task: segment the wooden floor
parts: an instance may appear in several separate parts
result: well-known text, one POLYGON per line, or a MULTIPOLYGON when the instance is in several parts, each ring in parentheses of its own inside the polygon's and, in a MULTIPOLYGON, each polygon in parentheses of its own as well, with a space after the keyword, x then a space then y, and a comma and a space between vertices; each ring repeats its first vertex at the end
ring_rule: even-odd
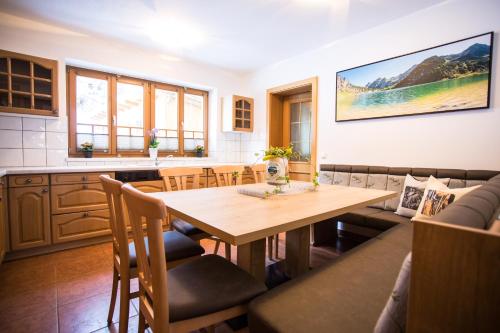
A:
MULTIPOLYGON (((107 327, 107 316, 112 280, 112 244, 108 243, 5 263, 0 266, 0 332, 60 333, 118 332, 118 308, 115 312, 114 325, 107 327)), ((346 236, 339 239, 335 247, 311 247, 311 267, 317 267, 336 258, 343 252, 361 243, 364 239, 346 236)), ((131 301, 129 332, 137 332, 137 301, 131 301)), ((214 241, 205 240, 201 242, 208 254, 213 251, 214 241)), ((217 333, 233 332, 225 323, 216 328, 217 333)), ((280 235, 280 258, 284 258, 284 235, 280 235)), ((232 249, 232 261, 236 263, 236 248, 232 249)), ((137 282, 133 281, 132 289, 137 291, 137 282)), ((219 254, 224 256, 224 249, 222 245, 219 254)))

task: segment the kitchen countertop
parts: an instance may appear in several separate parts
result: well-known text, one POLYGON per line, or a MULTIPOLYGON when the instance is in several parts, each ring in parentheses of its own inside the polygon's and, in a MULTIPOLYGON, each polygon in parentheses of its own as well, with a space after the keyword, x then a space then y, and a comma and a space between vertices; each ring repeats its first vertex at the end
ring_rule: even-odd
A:
POLYGON ((163 161, 157 166, 153 163, 150 165, 135 164, 113 165, 92 165, 70 166, 39 167, 6 167, 0 170, 0 177, 5 175, 28 174, 55 173, 99 172, 100 171, 121 171, 144 170, 154 170, 171 167, 186 167, 193 166, 205 168, 209 168, 213 166, 222 165, 248 165, 244 163, 227 163, 203 161, 193 163, 187 162, 183 164, 169 163, 171 161, 163 161))

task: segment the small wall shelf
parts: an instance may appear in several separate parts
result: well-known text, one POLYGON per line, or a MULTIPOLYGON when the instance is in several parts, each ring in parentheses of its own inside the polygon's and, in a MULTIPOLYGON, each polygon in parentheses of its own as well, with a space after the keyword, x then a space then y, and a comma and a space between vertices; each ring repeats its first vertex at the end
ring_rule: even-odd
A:
POLYGON ((231 95, 223 98, 223 131, 228 132, 253 132, 254 107, 254 98, 246 97, 235 95, 231 95))
POLYGON ((58 116, 58 112, 57 61, 3 50, 0 50, 0 112, 16 113, 49 116, 58 116))

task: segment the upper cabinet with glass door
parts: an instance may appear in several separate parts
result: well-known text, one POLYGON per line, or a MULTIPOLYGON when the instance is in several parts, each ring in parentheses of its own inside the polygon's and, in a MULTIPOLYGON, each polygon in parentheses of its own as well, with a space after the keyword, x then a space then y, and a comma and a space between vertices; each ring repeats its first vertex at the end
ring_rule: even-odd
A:
POLYGON ((52 116, 58 116, 57 79, 57 61, 48 59, 42 58, 0 50, 0 112, 18 113, 35 115, 52 116))
POLYGON ((223 99, 223 131, 235 132, 253 132, 254 104, 253 98, 231 95, 233 96, 228 96, 223 99))

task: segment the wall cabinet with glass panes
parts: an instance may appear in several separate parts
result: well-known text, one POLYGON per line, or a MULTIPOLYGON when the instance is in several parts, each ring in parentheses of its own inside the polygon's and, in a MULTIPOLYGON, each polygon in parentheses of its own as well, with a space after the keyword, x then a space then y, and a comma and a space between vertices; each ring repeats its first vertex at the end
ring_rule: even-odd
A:
POLYGON ((253 132, 254 105, 254 101, 252 98, 234 95, 223 97, 223 131, 228 132, 253 132))
POLYGON ((153 128, 157 129, 159 156, 194 156, 196 145, 207 147, 208 129, 208 92, 130 77, 84 69, 69 67, 68 73, 69 129, 69 156, 82 156, 79 146, 87 141, 94 144, 94 156, 148 156, 149 134, 153 128))
POLYGON ((25 114, 49 116, 58 116, 57 65, 57 61, 23 54, 0 50, 0 112, 18 113, 25 114))

